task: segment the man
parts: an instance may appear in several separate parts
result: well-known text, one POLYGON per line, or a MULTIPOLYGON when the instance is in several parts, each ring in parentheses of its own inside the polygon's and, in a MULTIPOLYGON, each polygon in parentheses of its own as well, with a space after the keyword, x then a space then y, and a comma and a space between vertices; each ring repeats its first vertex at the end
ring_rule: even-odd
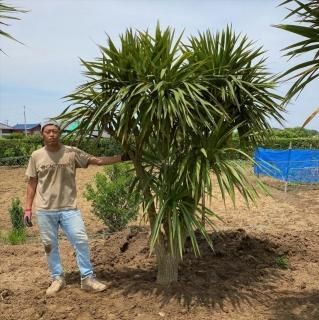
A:
POLYGON ((48 121, 42 125, 41 130, 44 143, 44 147, 33 152, 29 161, 26 173, 28 180, 27 187, 26 206, 24 214, 25 225, 32 226, 32 206, 34 198, 36 197, 36 203, 37 219, 40 232, 40 236, 43 243, 48 263, 52 278, 52 282, 46 292, 47 296, 55 295, 59 291, 65 286, 65 281, 59 253, 58 242, 58 230, 60 226, 63 231, 75 249, 77 262, 81 276, 81 288, 88 291, 99 292, 105 290, 106 286, 100 282, 95 278, 89 255, 88 239, 80 212, 76 203, 76 189, 75 176, 77 168, 86 168, 90 165, 107 165, 130 159, 125 155, 118 155, 111 157, 95 157, 88 154, 77 148, 63 145, 60 141, 60 127, 58 123, 54 121, 48 121))

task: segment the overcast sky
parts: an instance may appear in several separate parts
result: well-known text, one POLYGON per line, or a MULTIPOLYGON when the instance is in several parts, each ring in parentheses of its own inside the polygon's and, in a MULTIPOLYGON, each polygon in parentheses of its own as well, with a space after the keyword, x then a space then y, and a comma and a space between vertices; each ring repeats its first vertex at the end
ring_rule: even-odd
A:
MULTIPOLYGON (((12 124, 23 123, 23 106, 26 107, 27 123, 41 122, 46 118, 57 115, 67 106, 62 97, 74 90, 84 80, 79 62, 79 58, 92 60, 100 54, 96 44, 104 44, 108 33, 114 40, 129 27, 141 30, 148 28, 152 30, 158 20, 162 27, 172 26, 179 32, 185 29, 185 36, 209 29, 213 31, 222 29, 231 23, 235 31, 247 34, 250 39, 256 41, 256 46, 263 46, 268 57, 267 64, 271 72, 280 72, 292 65, 282 54, 281 49, 299 39, 296 35, 271 27, 272 24, 282 23, 287 11, 282 7, 278 8, 279 0, 130 0, 6 0, 6 2, 29 11, 25 14, 20 14, 21 21, 11 21, 11 26, 5 29, 25 44, 24 46, 1 37, 0 46, 8 55, 0 54, 0 122, 12 124)), ((305 89, 299 97, 287 108, 285 127, 300 126, 308 115, 319 105, 318 80, 305 89)), ((307 128, 318 129, 318 121, 314 120, 307 128)), ((282 86, 280 91, 284 93, 288 86, 282 86)), ((293 63, 304 60, 298 57, 293 63)), ((276 123, 271 124, 278 127, 276 123)))

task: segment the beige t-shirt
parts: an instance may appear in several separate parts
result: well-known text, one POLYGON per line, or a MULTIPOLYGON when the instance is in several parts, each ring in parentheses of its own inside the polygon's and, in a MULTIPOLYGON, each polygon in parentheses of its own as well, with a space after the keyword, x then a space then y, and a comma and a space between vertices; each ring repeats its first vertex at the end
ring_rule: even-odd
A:
POLYGON ((50 152, 44 147, 33 152, 29 161, 26 173, 27 177, 37 177, 38 181, 36 193, 36 206, 37 210, 55 211, 73 209, 77 209, 76 198, 76 184, 75 180, 76 172, 76 168, 86 168, 88 165, 88 160, 92 156, 75 147, 61 145, 61 149, 56 152, 50 152))

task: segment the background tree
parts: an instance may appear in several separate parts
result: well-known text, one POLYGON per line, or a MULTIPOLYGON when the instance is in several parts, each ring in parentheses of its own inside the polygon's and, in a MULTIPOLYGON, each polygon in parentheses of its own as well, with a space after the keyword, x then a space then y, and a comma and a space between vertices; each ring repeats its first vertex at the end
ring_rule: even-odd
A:
POLYGON ((195 229, 212 245, 211 240, 201 220, 201 213, 204 208, 206 222, 210 229, 214 227, 212 218, 217 216, 206 207, 200 207, 200 199, 203 193, 212 194, 211 173, 215 173, 223 198, 228 194, 235 202, 235 188, 239 191, 247 201, 255 199, 257 193, 256 186, 249 181, 246 173, 236 162, 229 160, 229 154, 235 151, 227 145, 235 129, 242 130, 241 136, 250 136, 269 128, 265 118, 272 116, 280 119, 281 98, 271 93, 277 83, 265 72, 264 60, 254 62, 260 55, 260 49, 255 53, 250 43, 242 40, 229 29, 204 40, 199 36, 198 45, 204 45, 204 41, 215 50, 201 52, 195 45, 196 37, 191 38, 190 44, 182 44, 181 35, 175 37, 172 29, 161 30, 158 25, 154 33, 127 30, 121 37, 118 48, 109 37, 106 46, 100 46, 101 56, 94 61, 82 61, 88 81, 67 97, 71 104, 58 118, 69 123, 81 119, 76 134, 83 137, 91 134, 94 129, 105 130, 120 143, 125 151, 129 153, 133 162, 137 177, 132 187, 142 193, 144 211, 151 228, 150 247, 155 253, 158 267, 157 282, 167 284, 178 280, 178 263, 182 258, 185 241, 188 236, 196 255, 200 253, 195 233, 195 229), (245 108, 247 117, 239 119, 245 108), (251 125, 253 115, 258 116, 251 125), (233 108, 240 108, 239 112, 234 112, 233 108))
MULTIPOLYGON (((304 39, 284 48, 289 59, 299 55, 311 54, 311 59, 298 64, 283 73, 282 77, 291 76, 291 79, 295 79, 295 81, 287 93, 287 100, 289 100, 293 97, 298 94, 311 82, 319 77, 319 0, 286 0, 281 3, 281 5, 292 4, 295 6, 289 9, 290 13, 285 18, 295 17, 298 24, 281 24, 276 26, 276 27, 293 33, 302 36, 304 39)), ((319 107, 306 120, 303 126, 307 125, 319 112, 319 107)))

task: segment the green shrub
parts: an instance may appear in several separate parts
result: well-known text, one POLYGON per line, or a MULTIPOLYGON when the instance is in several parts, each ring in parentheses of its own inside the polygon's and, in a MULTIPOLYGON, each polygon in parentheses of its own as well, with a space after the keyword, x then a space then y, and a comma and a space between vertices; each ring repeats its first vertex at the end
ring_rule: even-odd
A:
POLYGON ((8 240, 10 244, 14 245, 24 243, 26 240, 26 234, 24 222, 23 217, 23 208, 22 208, 20 200, 18 198, 14 198, 11 202, 11 207, 10 205, 9 211, 11 222, 12 228, 8 236, 8 240))
POLYGON ((25 228, 23 217, 23 208, 22 208, 20 200, 18 198, 14 198, 11 202, 11 207, 10 205, 9 211, 12 227, 13 230, 24 230, 25 228))
POLYGON ((122 163, 104 167, 104 173, 97 173, 95 177, 95 186, 88 184, 86 187, 85 195, 86 199, 92 202, 92 210, 95 215, 101 219, 111 232, 119 231, 126 227, 130 221, 136 219, 138 213, 139 203, 139 196, 135 194, 130 193, 130 187, 134 179, 134 175, 130 168, 129 164, 122 163))

